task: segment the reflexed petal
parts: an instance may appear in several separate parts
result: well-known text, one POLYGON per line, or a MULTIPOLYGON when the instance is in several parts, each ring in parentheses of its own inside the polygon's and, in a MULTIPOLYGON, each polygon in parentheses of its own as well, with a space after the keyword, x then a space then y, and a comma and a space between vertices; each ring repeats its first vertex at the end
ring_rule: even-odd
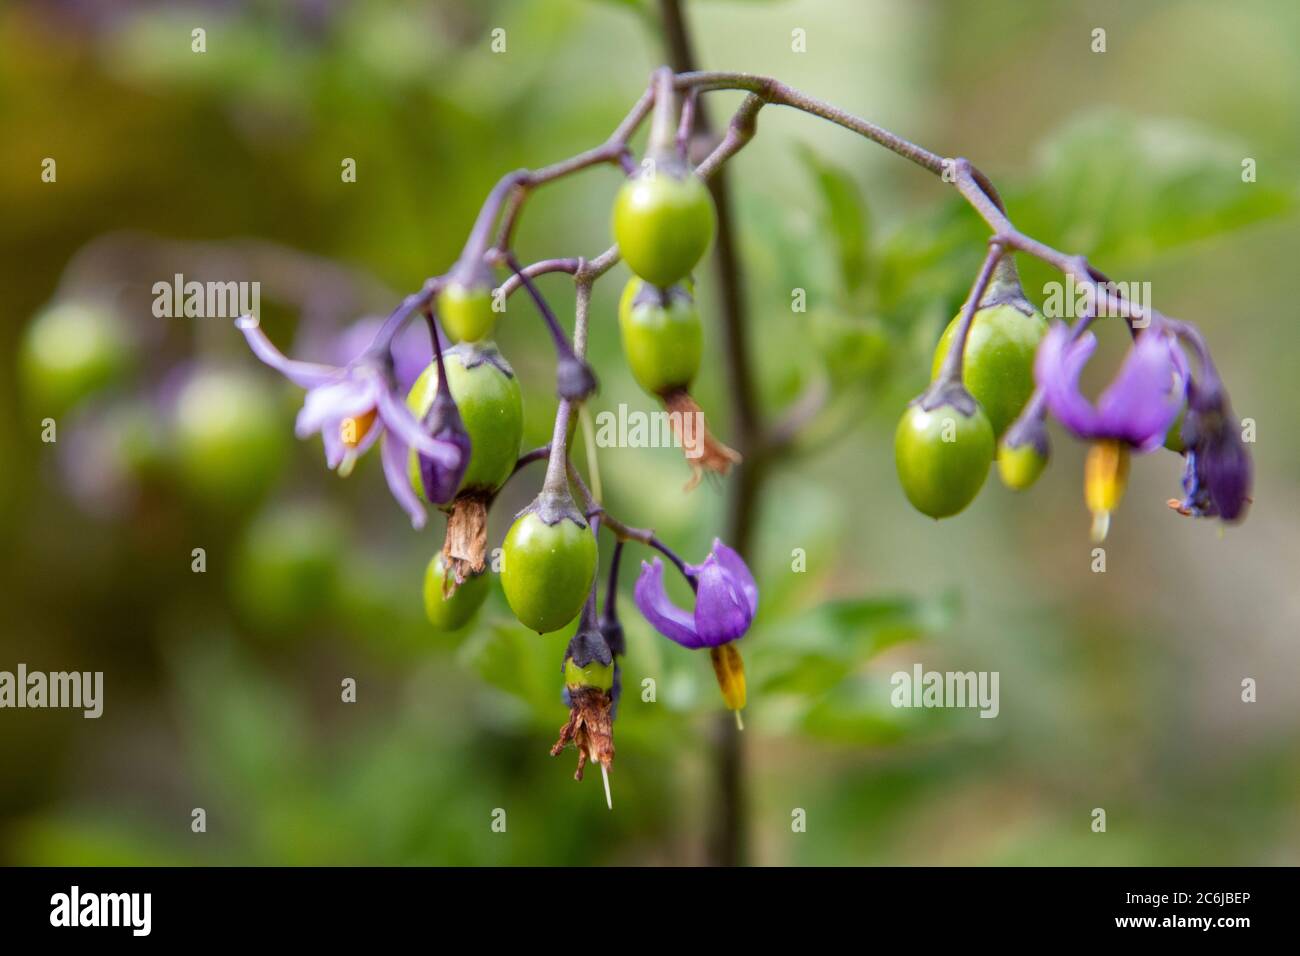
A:
POLYGON ((381 457, 384 473, 390 490, 400 506, 407 512, 411 519, 412 527, 418 530, 424 526, 427 516, 424 508, 410 485, 407 468, 408 447, 391 432, 384 435, 381 448, 381 457))
POLYGON ((325 451, 327 466, 330 470, 337 470, 344 459, 348 450, 341 437, 340 430, 340 423, 332 421, 327 423, 320 429, 325 451))
POLYGON ((236 321, 236 326, 240 329, 254 354, 265 364, 278 371, 296 385, 305 389, 312 389, 339 380, 344 370, 332 366, 292 360, 283 355, 270 341, 255 320, 245 317, 236 321))
POLYGON ((1235 434, 1225 432, 1200 453, 1198 466, 1204 484, 1208 489, 1211 500, 1220 517, 1226 521, 1235 521, 1243 515, 1252 484, 1253 466, 1250 456, 1235 434))
POLYGON ((704 646, 695 630, 693 615, 676 606, 667 595, 663 583, 663 562, 656 556, 652 563, 642 562, 642 571, 634 588, 634 599, 638 608, 649 623, 662 635, 685 647, 694 649, 704 646))
POLYGON ((413 416, 404 402, 400 401, 386 388, 380 388, 378 398, 378 410, 386 425, 407 445, 415 448, 422 454, 450 469, 458 468, 462 462, 459 450, 450 444, 435 441, 413 416))
POLYGON ((723 567, 712 553, 704 563, 697 579, 697 597, 694 617, 696 630, 703 645, 712 647, 737 639, 747 631, 753 617, 749 598, 742 591, 740 585, 723 567))
POLYGON ((715 538, 713 544, 713 553, 733 584, 743 596, 747 604, 751 617, 756 614, 758 602, 758 589, 752 574, 738 553, 726 545, 719 539, 715 538))
POLYGON ((1080 373, 1096 349, 1096 337, 1088 331, 1072 342, 1070 327, 1058 322, 1044 337, 1035 359, 1035 377, 1050 412, 1079 438, 1123 441, 1144 452, 1162 443, 1165 433, 1181 408, 1186 378, 1184 360, 1169 336, 1153 326, 1139 334, 1113 381, 1103 391, 1095 407, 1079 390, 1080 373))
POLYGON ((1070 341, 1072 331, 1063 322, 1052 325, 1041 343, 1035 358, 1035 377, 1037 385, 1043 389, 1045 401, 1051 413, 1069 429, 1082 437, 1095 437, 1096 412, 1079 391, 1079 376, 1095 350, 1098 341, 1091 332, 1086 332, 1076 340, 1070 341))
POLYGON ((1109 436, 1126 440, 1143 451, 1161 443, 1183 404, 1185 379, 1180 375, 1173 355, 1175 348, 1168 337, 1151 327, 1139 334, 1112 383, 1102 392, 1097 405, 1099 430, 1109 436))

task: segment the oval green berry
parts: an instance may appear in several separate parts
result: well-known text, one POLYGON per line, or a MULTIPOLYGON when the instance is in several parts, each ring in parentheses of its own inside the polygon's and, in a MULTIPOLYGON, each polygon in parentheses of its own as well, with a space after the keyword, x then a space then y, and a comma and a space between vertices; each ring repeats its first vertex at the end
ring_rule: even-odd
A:
POLYGON ((969 416, 950 404, 942 404, 929 411, 914 403, 908 407, 901 419, 895 437, 895 452, 898 475, 907 498, 921 512, 937 519, 959 513, 976 497, 987 476, 995 448, 992 428, 986 415, 979 408, 969 416))
POLYGON ((1047 459, 1031 442, 1012 447, 1007 446, 1005 442, 1000 444, 997 459, 998 472, 1003 483, 1012 490, 1024 490, 1034 484, 1043 471, 1047 463, 1047 459))
MULTIPOLYGON (((470 461, 460 486, 460 492, 492 493, 509 477, 518 459, 523 419, 521 393, 517 378, 505 372, 471 348, 457 347, 444 352, 449 388, 471 442, 470 461)), ((429 365, 412 386, 406 402, 417 419, 422 419, 431 406, 437 389, 438 369, 435 361, 429 365)), ((416 451, 412 448, 408 461, 408 474, 414 489, 421 498, 427 501, 416 451)))
POLYGON ((538 633, 547 633, 565 626, 578 614, 587 598, 595 572, 597 559, 596 543, 590 529, 568 518, 564 518, 549 526, 535 513, 527 512, 516 519, 504 541, 501 580, 508 603, 519 621, 538 633))
POLYGON ((707 251, 714 234, 716 219, 712 198, 705 184, 692 171, 659 163, 627 180, 616 195, 613 212, 613 233, 622 257, 634 273, 653 285, 667 287, 687 276, 707 251))
POLYGON ((496 315, 492 307, 491 288, 467 285, 457 282, 449 282, 438 294, 438 314, 441 325, 450 337, 458 342, 477 342, 489 336, 494 328, 496 315))
POLYGON ((486 600, 490 582, 486 572, 468 577, 448 598, 443 596, 445 569, 441 552, 435 554, 426 567, 423 588, 424 605, 427 619, 436 631, 453 631, 465 626, 486 600))
POLYGON ((688 388, 699 370, 703 347, 703 330, 698 310, 688 291, 679 285, 663 291, 634 276, 627 284, 620 299, 619 320, 623 348, 630 368, 638 384, 652 395, 661 395, 674 390, 688 388))
MULTIPOLYGON (((984 409, 996 437, 1000 437, 1019 414, 1035 388, 1033 365, 1037 347, 1047 330, 1047 321, 1036 311, 1028 315, 1009 303, 983 307, 975 313, 963 353, 963 384, 984 409)), ((960 314, 951 321, 938 342, 933 358, 932 377, 937 379, 960 321, 960 314)))

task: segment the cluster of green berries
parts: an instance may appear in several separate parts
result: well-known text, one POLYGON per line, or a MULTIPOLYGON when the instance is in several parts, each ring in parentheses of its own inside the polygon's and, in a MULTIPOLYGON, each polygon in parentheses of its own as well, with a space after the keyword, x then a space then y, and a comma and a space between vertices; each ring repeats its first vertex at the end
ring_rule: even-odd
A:
POLYGON ((1047 447, 1038 435, 1023 438, 1013 427, 1035 391, 1034 355, 1048 327, 1045 319, 1024 297, 1009 261, 1003 262, 973 316, 963 342, 958 342, 963 316, 960 312, 945 329, 934 351, 931 389, 907 407, 895 433, 895 459, 900 482, 910 503, 921 512, 936 519, 955 515, 967 507, 978 494, 996 457, 1000 477, 1009 488, 1022 491, 1035 481, 1046 463, 1047 447), (963 346, 958 378, 950 382, 944 378, 950 349, 963 346))
MULTIPOLYGON (((689 275, 710 246, 716 225, 712 199, 702 181, 682 163, 666 160, 647 164, 625 182, 613 203, 613 231, 622 256, 633 272, 619 303, 619 323, 624 352, 635 380, 647 393, 668 402, 685 393, 700 369, 704 334, 689 275)), ((470 461, 456 498, 489 501, 512 472, 518 452, 522 421, 520 390, 509 368, 487 340, 495 321, 490 283, 482 275, 475 281, 454 277, 439 293, 437 304, 442 328, 460 344, 444 354, 449 385, 471 443, 470 461)), ((576 618, 590 592, 598 558, 595 540, 584 518, 563 501, 524 509, 508 531, 502 549, 501 582, 508 604, 519 621, 540 634, 558 630, 576 618)), ((426 573, 425 602, 430 622, 444 630, 463 626, 486 597, 486 589, 444 586, 451 571, 444 552, 431 559, 426 573)), ((412 388, 407 404, 418 418, 428 412, 437 388, 437 365, 431 365, 412 388)), ((417 452, 410 452, 409 472, 413 487, 424 497, 417 452)), ((482 571, 466 576, 476 581, 482 571)))

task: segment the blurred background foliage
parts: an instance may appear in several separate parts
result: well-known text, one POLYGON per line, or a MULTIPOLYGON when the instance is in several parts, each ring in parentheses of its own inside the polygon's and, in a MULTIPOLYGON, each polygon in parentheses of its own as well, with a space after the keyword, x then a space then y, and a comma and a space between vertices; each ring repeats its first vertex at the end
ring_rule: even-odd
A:
MULTIPOLYGON (((261 280, 265 324, 275 341, 318 360, 349 321, 385 311, 454 259, 483 196, 503 170, 558 160, 605 138, 662 59, 651 3, 587 0, 471 2, 50 2, 8 2, 0 12, 0 278, 6 293, 0 385, 0 574, 5 594, 0 668, 104 670, 105 714, 95 722, 71 712, 0 711, 0 861, 7 863, 700 863, 710 815, 708 715, 720 706, 707 663, 653 635, 630 607, 630 563, 622 599, 629 643, 611 814, 595 780, 574 784, 571 759, 545 753, 565 714, 558 695, 562 634, 539 638, 513 622, 498 589, 465 633, 439 636, 424 624, 419 586, 442 521, 416 535, 388 495, 373 454, 344 482, 322 469, 320 444, 291 439, 298 394, 256 363, 226 321, 152 317, 150 286, 171 277, 261 280), (102 359, 83 380, 52 388, 31 363, 93 345, 102 359), (339 702, 342 678, 358 680, 357 703, 339 702), (40 442, 44 417, 57 418, 58 443, 40 442), (207 810, 207 833, 190 833, 193 807, 207 810), (57 183, 40 181, 42 158, 57 159, 57 183), (655 704, 635 693, 647 676, 658 683, 655 704), (507 810, 508 834, 491 832, 494 808, 507 810), (191 29, 202 26, 208 52, 191 53, 191 29), (357 182, 340 182, 343 158, 356 159, 357 182)), ((964 296, 983 250, 984 226, 930 176, 831 125, 773 107, 732 167, 762 404, 772 415, 820 381, 832 399, 776 474, 762 504, 754 566, 763 592, 759 621, 744 646, 752 689, 745 736, 753 857, 760 863, 1293 863, 1300 860, 1297 552, 1296 193, 1300 178, 1300 7, 1284 1, 1119 3, 698 0, 687 5, 703 65, 772 74, 948 155, 968 155, 995 179, 1020 227, 1058 247, 1086 253, 1115 279, 1148 279, 1160 309, 1203 325, 1241 414, 1258 422, 1256 505, 1246 525, 1224 531, 1170 513, 1182 460, 1163 452, 1140 461, 1096 575, 1080 495, 1081 449, 1058 434, 1054 466, 1032 491, 1015 497, 992 480, 969 513, 937 525, 909 510, 894 480, 890 436, 903 404, 925 384, 933 342, 964 296), (1001 672, 1001 715, 890 708, 888 675, 919 661, 929 668, 1001 672), (1242 678, 1259 680, 1259 703, 1240 703, 1242 678), (1094 806, 1108 810, 1108 833, 1089 831, 1094 806), (791 313, 793 288, 807 290, 808 313, 791 313), (1241 182, 1242 158, 1257 160, 1258 182, 1241 182), (1093 28, 1107 29, 1107 53, 1090 51, 1093 28), (791 833, 792 809, 807 811, 807 833, 791 833), (807 53, 791 51, 792 29, 806 30, 807 53)), ((720 489, 677 494, 687 470, 674 450, 604 449, 599 462, 610 509, 699 560, 722 519, 720 489)), ((599 169, 535 195, 518 234, 522 259, 595 253, 606 247, 616 171, 599 169)), ((526 448, 545 442, 554 405, 540 324, 518 296, 497 337, 525 385, 526 448)), ((613 315, 622 269, 598 285, 590 349, 603 386, 592 408, 650 408, 622 364, 613 315)), ((697 395, 725 439, 726 399, 718 336, 712 333, 697 395)), ((491 517, 494 543, 541 477, 526 473, 509 486, 491 517)), ((553 276, 542 283, 563 315, 572 291, 553 276)), ((1022 260, 1031 298, 1054 276, 1022 260)), ((702 306, 713 315, 712 274, 701 274, 702 306)), ((740 96, 715 93, 719 120, 740 96)))

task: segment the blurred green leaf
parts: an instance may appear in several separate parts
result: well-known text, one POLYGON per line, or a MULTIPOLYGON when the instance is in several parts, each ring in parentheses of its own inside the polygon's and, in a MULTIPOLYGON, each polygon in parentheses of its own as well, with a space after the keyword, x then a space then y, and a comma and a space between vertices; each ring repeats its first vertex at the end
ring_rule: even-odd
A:
POLYGON ((1025 188, 1011 193, 1008 203, 1019 226, 1059 249, 1082 252, 1100 262, 1141 260, 1183 244, 1215 236, 1296 209, 1296 189, 1289 181, 1242 182, 1242 160, 1252 154, 1247 145, 1213 129, 1178 120, 1135 117, 1112 110, 1077 116, 1048 138, 1038 150, 1038 171, 1025 188))
POLYGON ((804 715, 801 727, 805 733, 825 739, 869 745, 887 745, 899 742, 914 728, 941 721, 948 711, 895 708, 890 704, 889 686, 882 680, 860 678, 842 682, 810 707, 804 715))
POLYGON ((808 146, 800 145, 798 152, 812 176, 822 200, 821 219, 834 244, 840 279, 847 294, 851 297, 862 287, 868 272, 868 210, 856 183, 847 172, 820 157, 808 146))
POLYGON ((850 599, 828 602, 791 619, 762 626, 762 640, 754 642, 753 672, 763 693, 797 692, 812 698, 828 692, 865 663, 888 647, 945 629, 956 612, 957 596, 950 592, 935 598, 918 599, 906 597, 850 599))
POLYGON ((487 627, 481 627, 462 648, 461 661, 489 684, 519 699, 527 704, 533 715, 540 719, 553 718, 562 687, 560 668, 564 643, 553 636, 543 639, 514 623, 497 622, 487 627))

